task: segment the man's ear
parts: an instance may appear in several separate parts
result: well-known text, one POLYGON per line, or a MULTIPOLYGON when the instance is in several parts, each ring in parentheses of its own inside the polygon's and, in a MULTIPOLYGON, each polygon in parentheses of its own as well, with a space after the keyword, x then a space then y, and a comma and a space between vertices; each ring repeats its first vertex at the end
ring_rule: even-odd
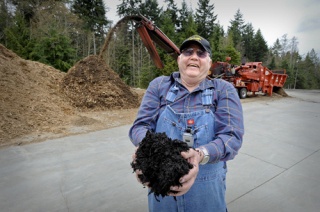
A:
POLYGON ((180 54, 177 58, 177 63, 179 63, 180 57, 181 56, 180 54))

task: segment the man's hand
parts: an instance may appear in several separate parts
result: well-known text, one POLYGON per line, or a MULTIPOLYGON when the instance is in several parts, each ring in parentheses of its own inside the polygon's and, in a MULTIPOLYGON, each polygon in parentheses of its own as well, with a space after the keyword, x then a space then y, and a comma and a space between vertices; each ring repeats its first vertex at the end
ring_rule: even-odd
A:
MULTIPOLYGON (((149 187, 149 183, 145 183, 141 182, 140 177, 139 179, 139 175, 143 175, 142 171, 140 169, 136 169, 138 170, 135 170, 135 174, 137 181, 143 185, 145 188, 145 186, 149 187)), ((139 147, 136 147, 135 152, 132 156, 132 162, 135 163, 136 157, 136 152, 138 148, 139 147)))
POLYGON ((183 152, 181 153, 182 157, 188 160, 188 162, 192 164, 193 166, 192 170, 191 168, 188 174, 180 178, 180 184, 181 182, 182 186, 173 186, 169 189, 172 191, 174 191, 175 192, 171 192, 167 195, 172 196, 180 196, 188 192, 191 187, 194 183, 198 173, 199 169, 199 164, 203 157, 203 156, 201 153, 201 151, 193 150, 195 149, 190 148, 188 152, 183 152))

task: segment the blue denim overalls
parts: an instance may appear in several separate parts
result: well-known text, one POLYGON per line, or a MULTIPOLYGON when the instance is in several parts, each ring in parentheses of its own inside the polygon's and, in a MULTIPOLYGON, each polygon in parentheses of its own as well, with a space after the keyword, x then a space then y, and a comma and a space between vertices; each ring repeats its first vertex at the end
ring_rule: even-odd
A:
MULTIPOLYGON (((177 202, 172 196, 158 197, 160 201, 159 203, 151 193, 148 197, 149 211, 154 212, 193 212, 197 211, 208 212, 226 212, 225 193, 226 188, 225 184, 226 168, 225 162, 219 162, 203 165, 199 165, 199 172, 194 184, 186 194, 177 197, 177 202)), ((186 129, 188 120, 194 119, 194 146, 192 147, 196 148, 213 140, 215 134, 214 131, 215 118, 213 113, 215 109, 212 103, 213 89, 207 89, 202 92, 202 101, 203 109, 201 110, 188 113, 176 113, 170 105, 174 104, 174 102, 178 88, 173 84, 166 96, 167 103, 166 107, 160 116, 157 122, 156 132, 165 132, 169 138, 182 140, 182 136, 186 129)))

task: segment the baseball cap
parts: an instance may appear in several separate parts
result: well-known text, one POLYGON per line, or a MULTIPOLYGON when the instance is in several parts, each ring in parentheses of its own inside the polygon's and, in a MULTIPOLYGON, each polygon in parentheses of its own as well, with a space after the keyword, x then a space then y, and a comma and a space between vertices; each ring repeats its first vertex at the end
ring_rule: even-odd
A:
POLYGON ((212 52, 211 54, 211 49, 210 44, 207 40, 202 37, 198 35, 194 35, 190 37, 185 40, 180 47, 180 52, 187 47, 187 45, 193 42, 195 42, 201 45, 210 55, 211 56, 212 52))

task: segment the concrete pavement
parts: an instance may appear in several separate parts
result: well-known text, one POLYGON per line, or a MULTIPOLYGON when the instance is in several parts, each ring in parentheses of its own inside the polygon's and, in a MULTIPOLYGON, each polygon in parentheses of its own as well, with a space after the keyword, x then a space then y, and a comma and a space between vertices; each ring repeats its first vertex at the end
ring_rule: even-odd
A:
POLYGON ((320 205, 320 132, 320 91, 286 91, 292 98, 286 98, 279 100, 262 103, 257 102, 248 104, 244 104, 245 122, 246 132, 243 146, 238 157, 229 163, 228 194, 227 193, 228 209, 232 212, 248 212, 252 211, 267 212, 273 211, 282 212, 312 212, 319 211, 320 205))
MULTIPOLYGON (((130 125, 96 132, 50 140, 46 142, 0 149, 0 211, 10 212, 59 211, 105 211, 110 212, 117 211, 147 211, 147 190, 137 183, 130 167, 131 154, 135 151, 127 136, 130 125)), ((286 92, 293 97, 263 102, 252 102, 243 104, 246 129, 243 146, 235 160, 228 162, 227 193, 228 210, 232 212, 248 212, 252 211, 267 212, 273 211, 282 212, 310 212, 319 211, 320 203, 320 91, 307 91, 291 90, 286 92)))

